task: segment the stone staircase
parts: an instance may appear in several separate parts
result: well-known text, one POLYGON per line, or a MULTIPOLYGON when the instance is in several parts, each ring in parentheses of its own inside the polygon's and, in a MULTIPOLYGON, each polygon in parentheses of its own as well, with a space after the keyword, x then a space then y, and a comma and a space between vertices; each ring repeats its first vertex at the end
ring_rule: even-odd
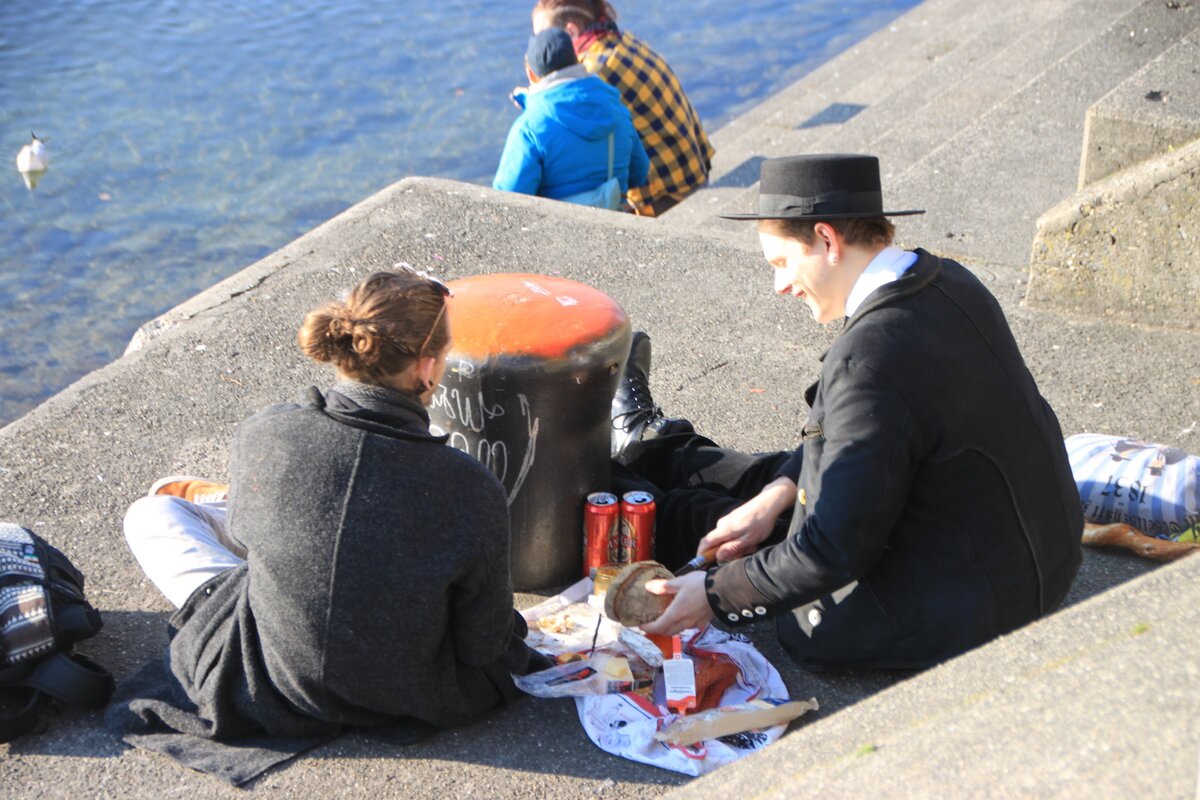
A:
POLYGON ((1200 152, 1200 31, 1199 27, 1117 86, 1088 110, 1077 191, 1041 216, 1031 258, 1027 306, 1062 308, 1073 312, 1162 327, 1200 328, 1200 152))
POLYGON ((780 95, 714 134, 717 155, 710 184, 663 216, 673 224, 700 226, 752 238, 752 226, 717 219, 717 213, 755 208, 758 165, 763 158, 807 152, 868 152, 880 156, 886 207, 928 209, 928 215, 902 220, 899 239, 985 263, 1025 268, 1039 215, 1076 191, 1086 111, 1200 25, 1200 6, 1181 0, 1043 0, 996 5, 985 15, 967 0, 926 3, 817 70, 780 95))

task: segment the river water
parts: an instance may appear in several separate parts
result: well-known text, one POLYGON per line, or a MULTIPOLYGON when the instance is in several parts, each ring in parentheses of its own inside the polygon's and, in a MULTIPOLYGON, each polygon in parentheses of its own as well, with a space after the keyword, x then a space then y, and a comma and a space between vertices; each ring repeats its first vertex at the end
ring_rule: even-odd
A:
MULTIPOLYGON (((515 111, 506 94, 524 80, 522 61, 533 0, 423 2, 364 0, 0 0, 0 157, 7 162, 0 184, 0 426, 89 372, 120 356, 135 328, 395 181, 413 174, 489 184, 515 111), (32 132, 46 140, 52 165, 36 189, 27 191, 13 160, 32 132)), ((690 0, 678 3, 617 0, 621 24, 647 41, 673 65, 710 133, 917 4, 915 0, 690 0)))

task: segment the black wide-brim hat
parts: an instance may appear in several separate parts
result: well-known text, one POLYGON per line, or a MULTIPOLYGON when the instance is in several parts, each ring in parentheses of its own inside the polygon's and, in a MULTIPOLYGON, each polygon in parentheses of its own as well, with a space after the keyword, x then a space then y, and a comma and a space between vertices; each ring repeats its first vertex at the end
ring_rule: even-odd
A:
POLYGON ((790 219, 840 219, 923 214, 924 210, 887 211, 883 209, 878 158, 869 155, 815 154, 768 159, 762 162, 759 189, 759 209, 757 213, 739 214, 719 214, 721 218, 739 220, 790 219))

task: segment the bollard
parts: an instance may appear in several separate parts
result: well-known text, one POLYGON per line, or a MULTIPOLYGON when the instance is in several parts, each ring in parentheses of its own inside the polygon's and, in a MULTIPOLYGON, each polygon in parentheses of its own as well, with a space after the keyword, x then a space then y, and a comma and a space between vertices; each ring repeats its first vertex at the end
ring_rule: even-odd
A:
POLYGON ((629 352, 632 330, 622 306, 599 290, 564 278, 526 274, 493 274, 450 281, 453 292, 448 308, 453 340, 445 374, 430 403, 431 431, 449 435, 449 444, 480 459, 499 478, 508 497, 511 528, 511 571, 515 591, 524 591, 561 586, 579 579, 583 555, 582 512, 587 493, 608 490, 612 398, 629 352))

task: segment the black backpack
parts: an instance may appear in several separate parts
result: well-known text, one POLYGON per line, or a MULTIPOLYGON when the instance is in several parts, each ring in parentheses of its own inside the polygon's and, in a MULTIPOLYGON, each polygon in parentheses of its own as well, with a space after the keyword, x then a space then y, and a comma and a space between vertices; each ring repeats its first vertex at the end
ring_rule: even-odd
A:
POLYGON ((73 644, 96 634, 102 626, 99 613, 87 602, 83 593, 84 577, 65 555, 33 532, 12 523, 0 522, 0 694, 5 698, 5 708, 20 708, 14 712, 0 711, 0 742, 10 741, 34 728, 42 702, 48 698, 67 704, 98 708, 107 705, 114 686, 111 674, 86 656, 72 652, 73 644))

